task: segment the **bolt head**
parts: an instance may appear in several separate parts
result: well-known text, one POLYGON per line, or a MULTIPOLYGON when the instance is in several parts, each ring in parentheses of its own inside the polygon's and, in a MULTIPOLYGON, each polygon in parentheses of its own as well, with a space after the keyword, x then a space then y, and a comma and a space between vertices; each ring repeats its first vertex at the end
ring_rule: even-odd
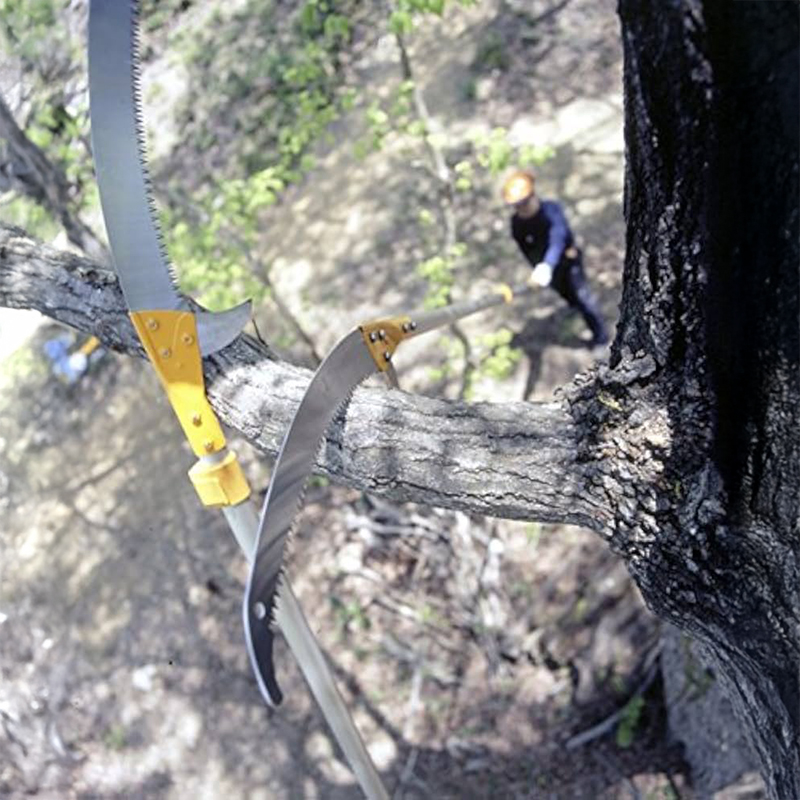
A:
POLYGON ((204 449, 208 452, 210 452, 213 450, 214 444, 212 440, 206 440, 203 444, 204 449))
POLYGON ((392 357, 392 356, 391 352, 387 350, 387 351, 384 352, 384 358, 386 362, 390 362, 392 357))
POLYGON ((150 318, 146 321, 146 325, 148 329, 154 331, 158 329, 159 325, 158 321, 154 318, 150 318))
POLYGON ((377 341, 377 335, 374 331, 369 334, 369 338, 372 343, 373 341, 373 343, 377 341))
POLYGON ((385 330, 381 329, 378 332, 378 336, 381 341, 385 340, 386 336, 386 334, 385 330))
POLYGON ((410 324, 410 328, 412 331, 417 329, 417 323, 413 321, 411 321, 410 324))
POLYGON ((185 345, 189 346, 193 344, 194 342, 194 337, 190 334, 187 333, 182 336, 182 340, 185 345))
POLYGON ((170 358, 172 354, 170 348, 163 348, 160 352, 161 357, 165 359, 170 358))
POLYGON ((201 426, 202 420, 202 416, 198 413, 194 413, 192 416, 192 424, 197 427, 201 426))

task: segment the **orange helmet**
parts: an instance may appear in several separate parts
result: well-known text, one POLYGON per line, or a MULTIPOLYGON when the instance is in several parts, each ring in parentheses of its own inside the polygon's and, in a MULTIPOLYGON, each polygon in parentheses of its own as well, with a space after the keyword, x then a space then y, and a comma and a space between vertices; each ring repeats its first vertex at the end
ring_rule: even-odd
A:
POLYGON ((535 180, 533 174, 524 170, 519 170, 512 173, 505 181, 502 190, 502 196, 505 203, 510 204, 516 204, 527 200, 534 192, 534 186, 535 180))

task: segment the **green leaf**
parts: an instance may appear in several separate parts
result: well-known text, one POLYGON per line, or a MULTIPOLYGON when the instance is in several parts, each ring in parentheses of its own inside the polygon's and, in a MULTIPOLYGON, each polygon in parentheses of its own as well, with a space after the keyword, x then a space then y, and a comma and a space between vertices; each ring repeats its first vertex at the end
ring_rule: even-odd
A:
POLYGON ((401 10, 394 10, 389 18, 389 29, 393 34, 401 36, 408 34, 413 30, 413 20, 411 16, 408 12, 401 10))
POLYGON ((633 743, 636 729, 645 705, 644 698, 640 695, 635 695, 626 705, 623 709, 621 718, 617 729, 616 738, 616 742, 619 747, 625 749, 630 747, 633 743))

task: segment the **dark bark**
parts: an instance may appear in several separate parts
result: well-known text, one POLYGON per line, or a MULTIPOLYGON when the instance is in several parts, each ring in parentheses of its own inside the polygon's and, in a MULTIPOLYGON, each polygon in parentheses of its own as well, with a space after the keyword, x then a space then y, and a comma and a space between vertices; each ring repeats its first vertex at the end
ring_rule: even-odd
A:
POLYGON ((684 2, 652 4, 620 0, 625 55, 627 248, 622 316, 612 364, 628 349, 651 354, 657 366, 647 384, 625 392, 618 402, 636 408, 646 401, 668 413, 672 450, 664 456, 657 512, 638 516, 633 526, 618 525, 613 540, 625 555, 650 607, 707 643, 749 731, 773 798, 800 798, 800 593, 798 509, 800 425, 800 338, 798 194, 800 115, 798 111, 798 4, 793 2, 684 2))
POLYGON ((74 208, 75 204, 70 194, 69 182, 61 169, 48 159, 44 152, 27 137, 17 124, 8 106, 0 95, 0 140, 5 144, 0 153, 2 160, 0 167, 3 180, 10 189, 29 197, 49 211, 63 226, 69 241, 93 259, 109 264, 108 252, 92 231, 79 217, 74 208))
MULTIPOLYGON (((798 196, 800 112, 798 108, 798 5, 792 0, 680 0, 662 3, 619 0, 625 55, 627 248, 621 318, 610 365, 577 378, 557 404, 481 404, 447 403, 379 389, 361 389, 330 429, 317 468, 342 481, 386 496, 507 517, 578 523, 596 530, 623 556, 652 610, 705 642, 749 732, 773 798, 800 798, 800 642, 798 486, 800 479, 800 333, 798 196)), ((0 305, 35 307, 122 350, 140 353, 113 276, 82 260, 60 255, 0 226, 0 305)), ((222 418, 264 451, 273 454, 309 378, 308 372, 277 361, 244 337, 205 363, 210 399, 222 418)))

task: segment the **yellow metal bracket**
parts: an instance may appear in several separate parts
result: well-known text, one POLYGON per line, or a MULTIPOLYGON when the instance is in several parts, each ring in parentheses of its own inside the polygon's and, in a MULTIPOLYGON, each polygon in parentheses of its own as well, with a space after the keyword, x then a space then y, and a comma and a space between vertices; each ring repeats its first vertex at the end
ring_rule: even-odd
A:
POLYGON ((225 447, 225 439, 217 418, 206 397, 195 317, 191 312, 181 311, 150 310, 131 312, 130 316, 150 360, 158 375, 194 453, 199 457, 218 452, 225 447))
POLYGON ((359 326, 361 332, 367 347, 378 369, 384 372, 388 370, 393 355, 400 342, 411 334, 416 326, 408 316, 379 319, 368 322, 359 326))
POLYGON ((195 315, 190 312, 182 311, 149 310, 130 313, 131 319, 150 360, 156 371, 195 455, 201 458, 188 473, 202 503, 207 506, 231 506, 244 501, 250 494, 250 488, 234 453, 230 451, 212 462, 203 458, 224 451, 226 441, 219 422, 206 397, 195 315))

